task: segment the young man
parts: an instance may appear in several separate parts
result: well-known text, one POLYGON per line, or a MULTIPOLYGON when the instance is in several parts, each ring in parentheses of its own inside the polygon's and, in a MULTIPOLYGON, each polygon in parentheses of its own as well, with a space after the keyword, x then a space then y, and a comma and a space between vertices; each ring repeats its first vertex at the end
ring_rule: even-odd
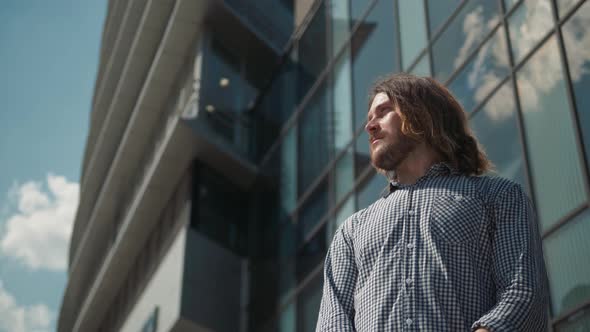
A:
POLYGON ((389 194, 348 218, 336 232, 325 261, 323 297, 316 331, 545 331, 547 323, 547 286, 541 243, 532 205, 521 187, 505 179, 480 176, 492 167, 469 128, 466 116, 461 106, 446 88, 432 79, 405 75, 393 75, 377 83, 372 89, 366 129, 370 137, 371 160, 374 167, 390 179, 389 194))

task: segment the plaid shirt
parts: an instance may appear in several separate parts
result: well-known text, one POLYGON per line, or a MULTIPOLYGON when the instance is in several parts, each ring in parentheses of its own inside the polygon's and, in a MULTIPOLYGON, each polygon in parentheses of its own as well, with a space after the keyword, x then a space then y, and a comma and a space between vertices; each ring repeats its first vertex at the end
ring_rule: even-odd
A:
POLYGON ((391 184, 390 193, 367 208, 354 214, 341 225, 335 235, 325 261, 323 296, 316 331, 468 331, 483 327, 491 331, 547 331, 547 284, 540 237, 531 203, 519 185, 501 178, 465 176, 443 163, 433 165, 414 185, 391 184))

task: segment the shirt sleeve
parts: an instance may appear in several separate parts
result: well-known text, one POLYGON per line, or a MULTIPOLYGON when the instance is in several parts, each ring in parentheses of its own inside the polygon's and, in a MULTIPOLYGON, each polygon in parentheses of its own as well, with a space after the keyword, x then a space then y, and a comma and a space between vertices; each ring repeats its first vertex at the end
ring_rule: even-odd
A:
POLYGON ((334 237, 326 257, 324 268, 324 281, 323 292, 318 320, 316 330, 317 332, 338 331, 355 331, 354 324, 354 292, 358 273, 353 248, 351 232, 353 216, 343 223, 336 233, 334 237))
POLYGON ((547 280, 540 236, 532 204, 519 185, 513 185, 497 197, 493 208, 495 216, 492 240, 492 275, 497 287, 497 303, 491 310, 473 324, 472 329, 485 328, 493 332, 504 331, 547 331, 547 280))

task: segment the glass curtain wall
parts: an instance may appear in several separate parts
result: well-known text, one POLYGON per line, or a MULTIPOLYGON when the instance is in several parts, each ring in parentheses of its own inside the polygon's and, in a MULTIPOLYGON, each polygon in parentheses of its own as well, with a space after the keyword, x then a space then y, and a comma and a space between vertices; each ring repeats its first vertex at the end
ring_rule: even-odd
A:
POLYGON ((496 168, 490 175, 509 178, 525 187, 535 205, 543 238, 551 291, 551 324, 557 332, 590 329, 590 272, 586 271, 590 249, 583 239, 590 237, 588 162, 590 150, 590 100, 586 94, 590 86, 590 2, 581 0, 364 0, 334 1, 314 1, 309 20, 297 29, 269 88, 262 92, 257 110, 273 120, 272 132, 265 136, 259 158, 261 169, 273 169, 272 181, 280 211, 273 222, 277 225, 279 289, 277 293, 276 313, 262 325, 269 331, 313 331, 321 296, 323 259, 336 228, 354 212, 373 203, 388 185, 386 179, 372 170, 369 162, 368 137, 364 131, 370 86, 379 76, 404 71, 434 77, 448 86, 464 106, 473 130, 496 168))

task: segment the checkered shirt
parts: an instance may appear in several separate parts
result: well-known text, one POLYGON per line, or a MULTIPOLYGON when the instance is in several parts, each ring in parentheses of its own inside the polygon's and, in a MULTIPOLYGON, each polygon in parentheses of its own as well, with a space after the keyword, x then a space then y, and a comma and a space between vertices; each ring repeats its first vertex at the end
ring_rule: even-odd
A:
POLYGON ((389 194, 348 218, 336 232, 325 261, 323 294, 316 331, 470 331, 482 327, 492 331, 547 331, 547 282, 540 238, 532 205, 520 186, 505 179, 482 176, 465 176, 443 163, 433 165, 414 185, 391 184, 389 194))

